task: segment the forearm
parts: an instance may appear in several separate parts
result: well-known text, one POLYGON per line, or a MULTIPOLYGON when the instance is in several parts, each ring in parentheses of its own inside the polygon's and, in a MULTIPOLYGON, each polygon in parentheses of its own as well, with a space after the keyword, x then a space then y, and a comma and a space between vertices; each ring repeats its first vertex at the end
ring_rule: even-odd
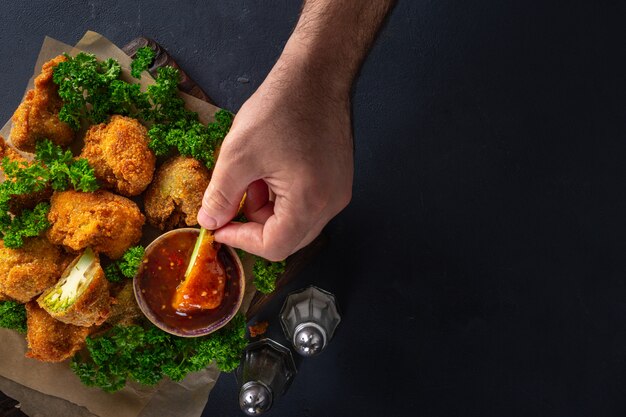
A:
POLYGON ((272 260, 281 260, 313 241, 330 219, 346 207, 351 197, 354 165, 349 93, 356 74, 393 0, 306 0, 298 23, 281 56, 266 79, 240 109, 229 132, 222 145, 198 219, 202 226, 215 231, 216 240, 272 260), (240 202, 247 191, 243 208, 249 223, 229 223, 239 209, 240 202))
POLYGON ((289 77, 298 76, 306 82, 313 82, 319 85, 314 87, 330 95, 337 94, 344 95, 348 94, 353 81, 365 56, 394 0, 306 0, 299 20, 272 74, 280 77, 280 72, 287 72, 289 77))

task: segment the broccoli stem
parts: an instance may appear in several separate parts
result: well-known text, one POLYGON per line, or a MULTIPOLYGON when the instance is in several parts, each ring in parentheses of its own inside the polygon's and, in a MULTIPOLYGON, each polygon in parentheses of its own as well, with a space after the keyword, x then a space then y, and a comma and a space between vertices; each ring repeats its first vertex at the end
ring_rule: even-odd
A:
POLYGON ((190 275, 196 262, 199 253, 204 241, 207 236, 207 230, 201 227, 200 233, 197 239, 192 253, 190 259, 187 269, 184 276, 186 280, 189 275, 190 275))
POLYGON ((92 248, 87 248, 83 253, 75 264, 68 273, 57 285, 56 289, 47 295, 44 302, 53 310, 63 310, 68 308, 73 303, 80 293, 85 282, 87 282, 96 258, 92 248))

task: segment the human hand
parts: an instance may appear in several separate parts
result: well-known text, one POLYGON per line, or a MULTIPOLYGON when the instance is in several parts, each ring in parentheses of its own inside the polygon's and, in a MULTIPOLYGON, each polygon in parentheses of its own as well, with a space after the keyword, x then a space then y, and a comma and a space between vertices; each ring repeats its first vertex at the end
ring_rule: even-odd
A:
POLYGON ((231 129, 224 141, 198 216, 200 225, 215 232, 215 240, 274 261, 281 260, 313 241, 327 223, 347 205, 351 198, 353 175, 353 146, 350 115, 349 86, 322 86, 309 76, 305 65, 282 58, 255 93, 243 106, 235 118, 231 129), (231 222, 238 210, 240 202, 246 191, 247 195, 243 208, 249 223, 231 222))

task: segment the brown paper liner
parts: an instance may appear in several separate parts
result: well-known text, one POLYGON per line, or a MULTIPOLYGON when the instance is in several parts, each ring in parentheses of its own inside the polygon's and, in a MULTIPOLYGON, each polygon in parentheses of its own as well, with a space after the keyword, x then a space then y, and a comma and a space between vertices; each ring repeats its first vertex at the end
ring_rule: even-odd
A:
MULTIPOLYGON (((99 389, 86 387, 70 369, 68 363, 51 364, 25 358, 26 342, 23 336, 13 331, 0 328, 0 390, 22 403, 22 410, 31 417, 69 416, 130 417, 200 416, 205 406, 210 392, 220 373, 214 365, 201 372, 190 374, 180 383, 165 380, 155 387, 144 387, 132 383, 117 393, 106 393, 99 389)), ((92 53, 101 59, 113 58, 119 61, 122 67, 123 79, 137 81, 130 76, 129 68, 131 60, 121 49, 99 34, 89 30, 74 48, 49 37, 45 38, 33 72, 38 75, 43 63, 62 53, 76 54, 81 51, 92 53)), ((201 121, 207 123, 213 120, 217 107, 189 95, 180 93, 189 109, 198 113, 201 121)), ((246 312, 254 295, 254 287, 251 283, 253 261, 250 256, 243 264, 248 283, 241 311, 246 312)), ((141 243, 147 245, 159 232, 155 230, 147 230, 141 243)), ((155 81, 148 73, 144 72, 140 81, 143 88, 155 81)), ((11 124, 9 120, 0 131, 9 141, 11 124)), ((26 90, 32 88, 33 75, 26 90)))

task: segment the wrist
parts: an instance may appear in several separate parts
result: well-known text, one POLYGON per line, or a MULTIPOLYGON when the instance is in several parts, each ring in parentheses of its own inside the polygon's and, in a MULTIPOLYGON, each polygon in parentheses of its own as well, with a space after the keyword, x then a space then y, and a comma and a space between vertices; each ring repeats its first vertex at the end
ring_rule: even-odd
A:
POLYGON ((332 97, 348 97, 356 74, 382 21, 394 0, 363 0, 346 2, 334 0, 305 0, 300 18, 281 55, 274 69, 279 73, 283 70, 288 79, 300 79, 311 84, 313 89, 321 90, 332 97))
POLYGON ((294 99, 301 97, 309 97, 329 102, 346 102, 349 98, 354 75, 342 70, 340 62, 330 63, 328 54, 320 53, 292 36, 272 70, 268 76, 267 80, 272 87, 282 90, 294 99))

